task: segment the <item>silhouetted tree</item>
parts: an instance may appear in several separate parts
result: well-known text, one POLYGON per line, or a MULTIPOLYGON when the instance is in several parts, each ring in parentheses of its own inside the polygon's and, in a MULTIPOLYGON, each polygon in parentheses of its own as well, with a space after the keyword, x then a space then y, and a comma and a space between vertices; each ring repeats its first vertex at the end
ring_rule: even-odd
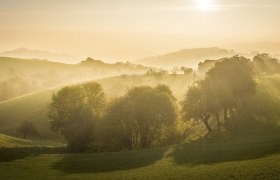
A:
POLYGON ((177 67, 173 67, 171 70, 171 74, 173 75, 177 75, 180 69, 177 67))
POLYGON ((74 151, 84 151, 89 149, 93 145, 94 139, 94 129, 96 121, 100 118, 104 105, 105 101, 105 97, 102 88, 99 84, 95 83, 87 83, 89 84, 70 86, 61 89, 57 94, 53 95, 52 102, 49 107, 48 116, 50 120, 52 130, 56 131, 60 131, 65 138, 67 142, 70 149, 74 151))
POLYGON ((252 61, 254 69, 255 74, 259 75, 264 74, 272 74, 279 73, 280 71, 280 64, 278 59, 271 57, 267 54, 263 53, 264 54, 259 54, 254 57, 253 56, 253 61, 252 61))
POLYGON ((35 128, 31 122, 27 121, 23 121, 19 127, 18 130, 18 132, 22 134, 24 139, 28 138, 27 137, 27 135, 34 136, 39 136, 39 134, 37 130, 35 128))
POLYGON ((224 120, 228 119, 228 111, 233 112, 233 109, 239 105, 241 100, 247 96, 253 94, 255 91, 256 84, 253 78, 252 73, 252 67, 249 59, 243 57, 237 56, 233 56, 235 57, 228 58, 216 63, 214 67, 210 70, 207 73, 206 81, 210 84, 215 84, 215 91, 217 91, 217 98, 220 104, 224 110, 224 120))
POLYGON ((212 129, 209 124, 209 120, 211 117, 212 110, 211 107, 211 99, 208 95, 207 90, 203 88, 202 83, 203 82, 197 82, 197 83, 190 87, 184 99, 181 103, 182 107, 182 111, 183 119, 187 121, 192 119, 197 120, 201 120, 207 129, 210 134, 212 130, 212 129))
POLYGON ((107 113, 106 119, 114 128, 119 137, 115 136, 113 141, 117 144, 123 143, 123 147, 124 146, 129 149, 142 148, 149 148, 155 141, 160 136, 162 127, 165 126, 171 125, 175 122, 176 118, 176 110, 174 101, 173 96, 171 91, 162 85, 154 89, 147 86, 137 87, 130 90, 128 92, 125 96, 118 98, 111 102, 108 108, 107 113))

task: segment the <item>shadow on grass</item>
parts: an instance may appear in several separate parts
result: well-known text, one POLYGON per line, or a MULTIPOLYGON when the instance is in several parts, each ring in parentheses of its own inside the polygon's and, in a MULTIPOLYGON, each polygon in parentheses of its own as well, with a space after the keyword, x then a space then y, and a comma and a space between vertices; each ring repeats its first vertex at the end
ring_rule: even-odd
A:
POLYGON ((182 165, 190 165, 209 164, 225 162, 247 160, 259 158, 268 156, 276 153, 280 153, 280 136, 279 134, 280 133, 264 137, 253 136, 249 137, 235 137, 231 139, 219 139, 203 138, 199 140, 186 144, 176 146, 172 152, 168 156, 173 158, 176 163, 182 165))
POLYGON ((62 160, 54 164, 51 168, 57 169, 64 172, 69 174, 82 173, 106 172, 122 170, 127 170, 144 167, 153 164, 157 161, 161 159, 168 148, 158 148, 156 149, 152 149, 137 151, 113 152, 115 153, 104 153, 82 154, 65 154, 62 160))
POLYGON ((63 147, 57 147, 53 148, 49 147, 21 147, 17 148, 4 148, 0 149, 0 162, 8 162, 16 160, 25 158, 29 156, 36 156, 42 154, 54 154, 65 153, 66 151, 67 150, 63 147))

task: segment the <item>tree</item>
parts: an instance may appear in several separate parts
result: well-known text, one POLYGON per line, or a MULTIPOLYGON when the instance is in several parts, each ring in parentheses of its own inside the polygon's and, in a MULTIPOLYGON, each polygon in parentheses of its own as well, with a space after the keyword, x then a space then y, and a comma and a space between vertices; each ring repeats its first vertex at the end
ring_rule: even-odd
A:
POLYGON ((252 74, 252 69, 250 61, 243 57, 235 56, 230 58, 225 58, 216 63, 214 67, 207 72, 205 79, 198 82, 193 86, 188 91, 185 98, 182 103, 182 110, 184 119, 188 120, 193 119, 201 120, 204 124, 208 130, 208 132, 212 132, 212 129, 209 125, 208 121, 212 116, 216 118, 219 133, 221 129, 220 113, 223 109, 224 113, 224 121, 227 121, 228 117, 228 111, 230 111, 232 116, 234 111, 237 111, 239 106, 243 103, 241 102, 255 92, 255 83, 252 74))
POLYGON ((89 149, 93 146, 94 138, 94 128, 96 123, 101 116, 102 111, 104 107, 105 101, 105 96, 101 86, 96 83, 86 83, 88 84, 80 85, 70 86, 62 88, 58 93, 53 95, 52 101, 49 108, 48 116, 50 120, 52 131, 60 131, 65 138, 67 142, 69 148, 73 151, 85 151, 89 149))
POLYGON ((175 122, 176 118, 176 110, 174 101, 173 96, 171 91, 162 85, 156 88, 152 88, 147 86, 137 87, 129 90, 125 96, 118 98, 111 102, 107 110, 106 117, 106 121, 114 128, 116 135, 114 139, 114 144, 122 144, 122 146, 128 149, 144 148, 148 148, 155 144, 160 137, 161 131, 163 126, 171 125, 175 122))
POLYGON ((173 75, 177 75, 180 69, 181 68, 175 67, 174 66, 171 70, 171 74, 173 75))
POLYGON ((216 83, 212 81, 208 81, 210 80, 206 78, 206 79, 200 82, 201 90, 202 88, 207 97, 208 101, 208 109, 211 113, 212 116, 216 118, 218 132, 222 131, 221 130, 220 112, 222 108, 222 106, 220 102, 219 97, 220 92, 218 88, 217 84, 214 84, 216 83))
POLYGON ((228 111, 233 112, 234 108, 240 105, 241 100, 249 95, 253 94, 255 91, 256 84, 253 78, 252 71, 252 67, 249 59, 243 57, 237 56, 229 58, 225 58, 221 61, 217 62, 214 67, 207 72, 206 81, 208 81, 208 84, 212 84, 215 85, 214 90, 217 98, 219 102, 218 103, 223 107, 224 111, 224 120, 228 120, 228 111))
POLYGON ((34 136, 39 136, 39 134, 37 130, 35 128, 31 122, 27 121, 23 121, 19 127, 18 130, 18 132, 22 134, 24 139, 28 138, 27 137, 27 135, 34 136))
POLYGON ((185 68, 183 72, 184 72, 185 75, 188 75, 194 72, 192 68, 185 68))
POLYGON ((279 73, 280 71, 280 64, 278 59, 271 57, 267 54, 263 53, 264 54, 258 54, 254 57, 252 62, 254 69, 254 73, 258 75, 263 74, 272 74, 279 73))
POLYGON ((204 89, 202 85, 202 81, 198 82, 189 88, 187 93, 184 99, 181 103, 182 107, 182 113, 183 119, 187 121, 192 119, 197 120, 201 120, 207 129, 209 134, 210 133, 212 132, 212 128, 209 124, 209 120, 211 117, 212 110, 211 107, 211 99, 207 94, 207 90, 204 89))

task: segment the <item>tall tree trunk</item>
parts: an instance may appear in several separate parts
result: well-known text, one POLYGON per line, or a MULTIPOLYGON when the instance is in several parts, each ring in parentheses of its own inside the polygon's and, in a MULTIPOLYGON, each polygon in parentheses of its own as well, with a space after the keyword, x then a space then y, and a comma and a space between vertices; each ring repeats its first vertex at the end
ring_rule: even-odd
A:
POLYGON ((215 114, 218 128, 218 131, 220 134, 221 130, 221 125, 219 115, 219 113, 217 113, 215 114))
POLYGON ((210 126, 208 122, 208 119, 204 119, 203 122, 206 127, 208 131, 208 133, 211 133, 212 132, 212 128, 210 126))

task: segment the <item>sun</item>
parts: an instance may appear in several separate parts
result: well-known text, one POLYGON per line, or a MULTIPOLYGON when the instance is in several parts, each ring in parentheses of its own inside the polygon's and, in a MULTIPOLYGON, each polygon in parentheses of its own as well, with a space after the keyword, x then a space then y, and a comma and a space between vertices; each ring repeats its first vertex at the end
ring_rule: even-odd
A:
POLYGON ((196 0, 196 7, 200 10, 210 10, 211 8, 211 0, 196 0))

